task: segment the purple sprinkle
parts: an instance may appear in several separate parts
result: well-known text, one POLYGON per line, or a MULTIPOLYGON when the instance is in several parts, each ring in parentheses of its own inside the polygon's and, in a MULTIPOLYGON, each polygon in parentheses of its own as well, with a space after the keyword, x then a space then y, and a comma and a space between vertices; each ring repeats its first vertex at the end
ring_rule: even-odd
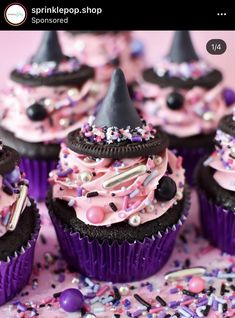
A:
POLYGON ((78 187, 77 190, 77 196, 80 197, 82 196, 82 189, 83 191, 82 187, 78 187))
POLYGON ((172 301, 169 303, 169 307, 171 308, 175 308, 180 305, 180 302, 178 301, 172 301))
POLYGON ((160 312, 158 317, 161 318, 165 318, 166 314, 163 310, 162 312, 160 312))
POLYGON ((170 294, 175 294, 179 292, 179 289, 177 288, 171 288, 170 290, 170 294))
POLYGON ((66 177, 73 172, 73 169, 71 168, 67 169, 66 171, 62 171, 57 173, 58 177, 63 177, 61 178, 66 177))
POLYGON ((136 318, 140 317, 142 314, 143 310, 139 310, 135 311, 134 313, 132 313, 131 317, 136 318))
POLYGON ((21 312, 25 312, 27 309, 27 307, 21 303, 20 302, 17 306, 17 309, 21 311, 21 312))
POLYGON ((59 276, 58 281, 61 283, 65 281, 65 276, 62 272, 59 276))
POLYGON ((190 314, 192 316, 194 316, 194 312, 189 308, 185 306, 180 307, 186 312, 190 314))
POLYGON ((131 139, 132 142, 141 142, 142 140, 143 139, 139 136, 133 136, 131 139))
POLYGON ((208 303, 208 298, 202 297, 204 298, 199 299, 196 305, 198 307, 205 305, 208 303))
POLYGON ((216 311, 218 310, 218 304, 217 300, 214 299, 212 305, 213 310, 216 311))

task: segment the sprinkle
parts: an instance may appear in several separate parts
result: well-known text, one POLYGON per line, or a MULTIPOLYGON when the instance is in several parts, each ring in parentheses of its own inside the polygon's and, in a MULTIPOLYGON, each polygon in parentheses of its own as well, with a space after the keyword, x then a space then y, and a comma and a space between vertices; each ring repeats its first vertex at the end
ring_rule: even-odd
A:
POLYGON ((152 172, 151 170, 151 174, 147 176, 143 183, 144 188, 145 187, 156 177, 158 173, 157 174, 157 170, 153 170, 152 172))
POLYGON ((151 308, 151 304, 150 304, 147 302, 137 294, 134 294, 134 298, 141 304, 147 307, 147 311, 148 310, 151 308))
POLYGON ((135 198, 134 197, 139 194, 140 190, 139 189, 135 189, 134 191, 129 194, 130 199, 131 198, 135 198))
POLYGON ((129 181, 138 176, 143 175, 146 171, 146 165, 139 165, 137 166, 119 174, 114 176, 103 182, 102 186, 106 189, 112 188, 117 186, 123 183, 124 182, 129 181))
POLYGON ((183 294, 193 297, 194 297, 198 294, 196 294, 188 290, 184 289, 182 291, 183 294))
POLYGON ((72 207, 73 206, 75 205, 75 198, 74 200, 73 198, 68 201, 68 206, 72 207))
POLYGON ((217 277, 221 279, 226 279, 230 278, 235 279, 235 273, 219 273, 217 277))
POLYGON ((109 286, 108 285, 104 285, 104 286, 100 288, 96 295, 98 296, 102 296, 109 288, 109 286))
POLYGON ((186 269, 169 272, 165 274, 165 280, 177 279, 181 279, 182 277, 189 276, 200 275, 204 275, 206 271, 205 267, 191 267, 193 268, 188 268, 186 269))
POLYGON ((68 170, 62 171, 57 172, 58 177, 63 178, 67 177, 67 176, 73 172, 73 169, 71 168, 66 169, 68 170))
POLYGON ((118 210, 116 205, 112 202, 110 202, 109 205, 114 212, 116 212, 118 210))
POLYGON ((125 210, 127 209, 128 203, 128 196, 125 196, 123 200, 123 205, 122 209, 125 210))
POLYGON ((98 196, 100 194, 96 191, 92 192, 88 192, 86 196, 89 198, 98 196))
POLYGON ((163 307, 167 306, 167 304, 163 298, 162 298, 158 295, 157 294, 156 299, 163 307))
POLYGON ((77 195, 78 197, 82 197, 82 191, 83 191, 82 187, 78 187, 77 190, 77 195))

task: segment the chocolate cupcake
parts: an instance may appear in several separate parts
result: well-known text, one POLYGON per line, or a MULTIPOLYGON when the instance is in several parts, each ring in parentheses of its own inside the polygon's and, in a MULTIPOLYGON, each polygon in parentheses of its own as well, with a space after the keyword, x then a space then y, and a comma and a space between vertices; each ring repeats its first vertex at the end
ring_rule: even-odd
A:
POLYGON ((107 85, 103 83, 98 83, 94 81, 94 69, 89 66, 80 63, 77 58, 65 56, 62 51, 56 31, 46 31, 43 36, 42 40, 37 51, 31 59, 25 64, 18 67, 11 72, 12 83, 0 95, 1 110, 0 115, 0 133, 6 144, 16 149, 22 157, 21 164, 22 170, 26 172, 30 182, 30 194, 37 200, 43 200, 48 186, 47 181, 49 171, 55 167, 58 159, 60 144, 69 132, 80 126, 86 118, 86 116, 93 113, 96 105, 103 97, 107 89, 107 85))
POLYGON ((221 119, 215 137, 215 151, 208 157, 203 159, 198 166, 196 170, 196 182, 198 190, 200 205, 200 210, 201 222, 204 235, 212 244, 218 247, 224 252, 235 255, 235 170, 235 119, 234 115, 227 115, 221 119))
POLYGON ((167 149, 168 140, 166 134, 141 120, 130 99, 123 72, 119 68, 113 73, 108 92, 96 117, 79 129, 69 134, 67 140, 67 146, 63 145, 61 150, 59 168, 51 172, 50 177, 52 188, 48 195, 47 205, 64 257, 74 269, 90 277, 100 280, 116 282, 123 282, 139 280, 147 277, 158 271, 167 261, 172 251, 177 233, 186 218, 189 206, 189 193, 185 184, 184 175, 184 170, 181 165, 182 158, 178 158, 167 149))
POLYGON ((134 36, 133 33, 126 31, 80 31, 66 31, 62 36, 62 42, 65 52, 77 56, 80 60, 96 69, 96 76, 98 80, 107 81, 109 82, 113 70, 117 67, 121 67, 125 72, 129 86, 134 81, 138 80, 141 76, 141 72, 144 67, 144 48, 143 43, 134 36))
POLYGON ((229 89, 224 89, 222 82, 223 77, 221 72, 210 65, 200 57, 198 55, 195 50, 188 31, 176 31, 174 35, 172 44, 169 53, 153 67, 144 70, 143 75, 144 79, 136 93, 136 97, 142 101, 140 104, 140 110, 144 118, 157 126, 161 126, 167 133, 170 138, 170 149, 177 149, 179 154, 184 158, 183 164, 186 170, 186 177, 191 184, 192 181, 193 170, 200 157, 212 150, 213 146, 213 139, 219 119, 228 111, 227 107, 234 103, 235 97, 235 93, 229 89))
POLYGON ((27 283, 31 274, 32 269, 35 244, 39 232, 40 224, 39 213, 33 200, 29 198, 27 194, 28 190, 28 183, 23 173, 20 172, 19 165, 19 154, 13 149, 4 145, 0 142, 0 305, 5 303, 16 295, 27 283))

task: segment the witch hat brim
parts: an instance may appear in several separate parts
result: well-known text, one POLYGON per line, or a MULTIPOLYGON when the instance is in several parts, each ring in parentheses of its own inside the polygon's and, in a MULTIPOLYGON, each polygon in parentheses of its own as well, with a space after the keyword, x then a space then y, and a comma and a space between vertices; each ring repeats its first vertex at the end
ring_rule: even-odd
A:
MULTIPOLYGON (((197 78, 190 77, 188 78, 184 78, 173 76, 166 72, 163 76, 158 75, 154 68, 149 68, 143 71, 143 78, 147 81, 158 85, 161 87, 165 87, 184 88, 189 89, 195 86, 198 86, 206 88, 211 88, 215 86, 222 81, 222 74, 219 70, 213 69, 206 74, 201 76, 197 78)), ((194 48, 189 31, 175 31, 173 38, 172 44, 169 52, 165 59, 172 63, 177 64, 195 62, 199 60, 199 58, 194 48)))
POLYGON ((219 121, 218 129, 219 129, 224 132, 228 134, 233 137, 235 137, 235 120, 233 118, 233 114, 229 114, 221 118, 220 123, 219 121))
POLYGON ((20 161, 20 157, 17 151, 16 150, 5 145, 4 144, 0 154, 0 175, 3 175, 9 173, 14 169, 16 165, 18 165, 20 161))

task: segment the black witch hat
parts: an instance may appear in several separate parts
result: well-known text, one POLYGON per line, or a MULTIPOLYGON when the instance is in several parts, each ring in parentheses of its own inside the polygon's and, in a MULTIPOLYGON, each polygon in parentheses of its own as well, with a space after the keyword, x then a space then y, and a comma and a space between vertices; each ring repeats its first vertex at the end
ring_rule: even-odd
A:
MULTIPOLYGON (((158 85, 162 87, 167 87, 171 86, 177 88, 191 88, 195 86, 199 86, 207 88, 211 88, 218 84, 222 79, 222 75, 220 71, 213 69, 209 71, 210 72, 198 78, 194 78, 190 77, 187 79, 175 76, 171 76, 168 71, 162 76, 158 74, 156 69, 152 68, 149 68, 143 71, 143 76, 145 80, 158 85)), ((169 52, 166 56, 166 59, 170 62, 178 64, 194 62, 200 60, 194 48, 189 31, 175 31, 173 38, 172 44, 169 52)))
POLYGON ((0 156, 0 175, 4 175, 11 172, 15 167, 15 166, 19 164, 20 158, 19 154, 18 153, 15 149, 9 147, 1 143, 3 142, 0 140, 1 145, 0 156))
MULTIPOLYGON (((168 142, 166 135, 159 130, 155 134, 153 138, 146 141, 134 142, 130 140, 126 140, 109 144, 102 142, 92 142, 81 133, 81 129, 74 131, 69 134, 67 139, 69 148, 78 153, 101 158, 113 158, 115 159, 161 154, 166 147, 168 142)), ((121 69, 116 69, 113 73, 107 94, 95 119, 93 124, 97 127, 104 128, 115 127, 119 129, 125 129, 128 127, 132 130, 139 127, 143 127, 143 123, 134 106, 130 98, 125 78, 121 69)))
MULTIPOLYGON (((89 79, 94 77, 94 70, 92 67, 85 65, 79 65, 79 68, 75 68, 74 71, 67 72, 65 71, 56 72, 51 74, 49 73, 47 76, 43 75, 34 75, 30 73, 24 72, 23 73, 17 69, 13 70, 10 75, 12 80, 16 82, 30 86, 39 86, 43 85, 48 86, 73 85, 81 86, 85 82, 89 79)), ((45 31, 37 51, 30 60, 30 64, 36 63, 40 65, 45 62, 55 62, 57 66, 63 61, 75 60, 75 57, 69 57, 63 54, 61 46, 59 41, 57 31, 45 31)))
POLYGON ((31 63, 36 63, 40 64, 40 63, 52 61, 58 63, 59 63, 63 60, 67 59, 67 57, 63 54, 61 46, 59 42, 58 36, 56 31, 45 31, 37 51, 35 55, 31 58, 31 63))

